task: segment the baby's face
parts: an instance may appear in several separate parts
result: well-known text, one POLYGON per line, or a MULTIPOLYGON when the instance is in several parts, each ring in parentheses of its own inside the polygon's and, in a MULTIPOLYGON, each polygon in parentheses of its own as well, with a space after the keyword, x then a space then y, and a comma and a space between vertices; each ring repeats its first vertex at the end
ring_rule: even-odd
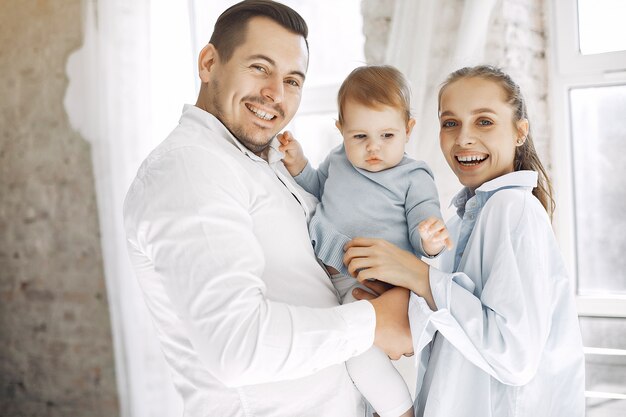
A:
POLYGON ((347 157, 353 166, 372 172, 378 172, 395 166, 402 160, 410 132, 415 122, 413 118, 407 123, 402 110, 389 106, 369 107, 348 99, 344 106, 344 121, 343 125, 336 124, 342 134, 347 157))

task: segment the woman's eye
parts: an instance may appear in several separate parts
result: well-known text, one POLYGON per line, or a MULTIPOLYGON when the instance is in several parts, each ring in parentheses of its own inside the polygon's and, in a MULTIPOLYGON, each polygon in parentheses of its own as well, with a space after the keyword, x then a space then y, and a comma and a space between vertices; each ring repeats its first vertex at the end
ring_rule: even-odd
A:
POLYGON ((442 125, 443 128, 448 128, 455 127, 457 125, 455 121, 451 120, 447 120, 443 122, 442 125))
POLYGON ((489 120, 485 119, 480 119, 482 120, 479 120, 478 124, 482 126, 488 126, 493 124, 493 122, 489 120))

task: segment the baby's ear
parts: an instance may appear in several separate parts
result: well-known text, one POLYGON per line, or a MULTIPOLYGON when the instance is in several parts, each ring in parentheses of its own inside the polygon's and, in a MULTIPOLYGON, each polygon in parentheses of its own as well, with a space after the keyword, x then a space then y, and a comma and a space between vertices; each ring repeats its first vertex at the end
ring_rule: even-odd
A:
POLYGON ((416 122, 416 121, 414 118, 410 118, 407 123, 406 129, 407 139, 408 141, 408 138, 410 135, 414 126, 415 126, 416 122))
POLYGON ((342 126, 340 122, 339 121, 338 119, 335 123, 336 128, 341 132, 342 132, 342 126))

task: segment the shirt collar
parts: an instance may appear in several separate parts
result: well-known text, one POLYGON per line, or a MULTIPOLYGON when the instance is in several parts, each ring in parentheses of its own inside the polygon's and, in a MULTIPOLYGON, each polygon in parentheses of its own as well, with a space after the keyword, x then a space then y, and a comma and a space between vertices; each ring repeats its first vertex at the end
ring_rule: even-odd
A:
POLYGON ((537 186, 537 182, 538 176, 537 172, 529 170, 523 170, 521 171, 516 171, 506 174, 484 183, 473 192, 469 188, 465 187, 457 194, 453 198, 450 206, 454 205, 458 209, 463 211, 467 201, 475 195, 484 194, 486 198, 484 200, 497 191, 504 188, 527 188, 531 190, 537 186))
MULTIPOLYGON (((180 120, 181 122, 185 119, 189 119, 196 123, 203 125, 211 130, 220 134, 220 137, 225 139, 234 145, 244 154, 253 160, 266 162, 265 160, 255 154, 243 145, 223 124, 219 119, 212 114, 194 105, 188 104, 184 104, 183 113, 180 120)), ((283 154, 278 149, 280 143, 275 136, 270 143, 268 151, 268 163, 272 164, 279 161, 283 158, 283 154)))

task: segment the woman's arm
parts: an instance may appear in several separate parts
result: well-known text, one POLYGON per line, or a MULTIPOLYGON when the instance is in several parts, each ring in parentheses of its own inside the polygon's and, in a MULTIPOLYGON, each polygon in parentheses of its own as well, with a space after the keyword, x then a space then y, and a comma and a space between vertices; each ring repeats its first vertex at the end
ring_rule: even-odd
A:
POLYGON ((429 272, 429 266, 410 252, 401 249, 393 244, 382 239, 364 238, 355 238, 345 246, 344 263, 348 267, 348 271, 360 282, 375 279, 397 286, 406 288, 425 299, 432 310, 437 310, 430 287, 429 272))
POLYGON ((411 301, 411 325, 416 353, 425 346, 437 331, 471 362, 501 382, 510 385, 523 385, 532 379, 537 371, 551 326, 554 302, 564 287, 560 282, 566 280, 546 214, 530 194, 510 195, 517 191, 497 192, 485 207, 465 250, 461 269, 476 275, 470 277, 464 272, 449 273, 429 267, 387 243, 359 240, 350 245, 346 260, 353 274, 356 270, 360 280, 373 277, 407 287, 425 299, 428 305, 417 298, 411 301))

